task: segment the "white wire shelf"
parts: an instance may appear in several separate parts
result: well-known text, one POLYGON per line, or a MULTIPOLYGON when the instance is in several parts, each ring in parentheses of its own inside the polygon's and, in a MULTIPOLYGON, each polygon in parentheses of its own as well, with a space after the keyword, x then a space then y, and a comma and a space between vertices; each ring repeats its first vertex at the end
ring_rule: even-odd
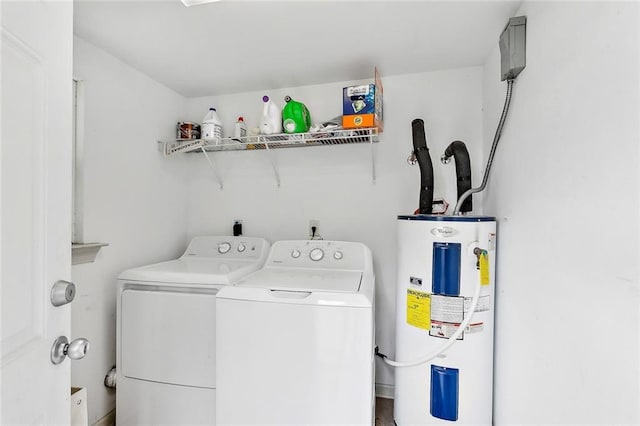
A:
POLYGON ((160 150, 167 156, 179 153, 202 153, 212 168, 219 186, 223 190, 223 180, 218 170, 214 155, 209 156, 208 152, 239 151, 266 150, 269 156, 278 187, 280 187, 280 176, 272 149, 299 147, 368 143, 371 147, 371 165, 373 182, 375 183, 375 164, 373 143, 378 141, 378 128, 363 128, 361 129, 344 129, 315 133, 281 134, 249 136, 237 139, 231 138, 223 138, 219 144, 211 145, 200 139, 192 140, 178 140, 170 142, 158 142, 160 150))
POLYGON ((202 152, 202 150, 209 152, 274 149, 298 147, 368 143, 378 142, 378 132, 376 128, 364 128, 362 129, 344 129, 315 133, 281 134, 249 136, 237 139, 231 138, 223 138, 219 144, 213 145, 208 144, 203 140, 192 140, 164 142, 164 155, 171 155, 182 152, 202 152))

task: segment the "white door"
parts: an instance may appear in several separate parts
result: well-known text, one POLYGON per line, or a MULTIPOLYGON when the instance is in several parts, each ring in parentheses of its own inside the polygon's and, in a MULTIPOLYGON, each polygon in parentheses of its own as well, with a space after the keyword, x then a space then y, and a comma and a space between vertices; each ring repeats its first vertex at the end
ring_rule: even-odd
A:
POLYGON ((1 179, 0 242, 1 302, 0 367, 1 389, 0 424, 58 425, 69 424, 70 363, 68 359, 57 366, 50 362, 51 345, 58 336, 70 336, 70 305, 55 308, 50 301, 51 287, 58 280, 69 280, 71 263, 70 242, 72 108, 72 1, 3 1, 0 5, 1 23, 1 123, 0 174, 1 179))

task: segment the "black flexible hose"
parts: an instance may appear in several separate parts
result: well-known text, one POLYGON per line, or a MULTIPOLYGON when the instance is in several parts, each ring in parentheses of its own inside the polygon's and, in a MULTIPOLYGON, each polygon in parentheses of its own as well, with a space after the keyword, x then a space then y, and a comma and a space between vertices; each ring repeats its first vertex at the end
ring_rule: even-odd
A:
MULTIPOLYGON (((453 156, 455 161, 457 181, 457 199, 460 199, 462 195, 472 187, 471 172, 471 166, 469 153, 466 146, 463 141, 455 140, 444 150, 444 155, 447 159, 453 156)), ((460 212, 467 212, 472 211, 472 196, 468 196, 461 205, 460 212)))
POLYGON ((434 179, 433 174, 433 168, 427 145, 424 127, 424 123, 422 119, 414 119, 412 122, 412 133, 414 153, 419 165, 421 177, 421 182, 418 214, 431 214, 432 212, 434 179))

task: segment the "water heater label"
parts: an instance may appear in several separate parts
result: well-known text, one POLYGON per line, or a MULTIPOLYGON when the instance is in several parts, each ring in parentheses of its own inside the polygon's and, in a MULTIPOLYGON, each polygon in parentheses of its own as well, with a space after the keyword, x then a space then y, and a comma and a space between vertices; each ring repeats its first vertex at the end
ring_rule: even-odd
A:
POLYGON ((483 322, 479 322, 477 323, 473 323, 468 325, 465 330, 465 333, 478 333, 483 331, 484 327, 484 323, 483 322))
POLYGON ((421 286, 422 284, 422 278, 415 277, 411 276, 409 282, 411 283, 409 284, 421 286))
POLYGON ((489 260, 487 251, 483 251, 480 256, 479 260, 480 274, 480 280, 482 286, 487 286, 490 284, 489 267, 489 260))
POLYGON ((496 234, 494 233, 490 233, 488 239, 488 250, 491 251, 495 251, 496 245, 496 234))
MULTIPOLYGON (((429 335, 433 337, 445 338, 449 338, 455 333, 458 328, 460 324, 453 323, 449 323, 437 321, 432 321, 430 330, 429 335)), ((463 340, 464 332, 456 339, 459 340, 463 340)))
POLYGON ((431 326, 430 322, 431 296, 429 293, 408 289, 407 292, 406 315, 406 320, 408 324, 425 330, 430 330, 431 326))
MULTIPOLYGON (((464 297, 453 296, 431 295, 431 326, 429 332, 430 336, 436 337, 447 338, 453 335, 464 318, 464 297)), ((458 338, 462 340, 462 335, 458 338)))
MULTIPOLYGON (((485 312, 491 310, 491 304, 490 295, 483 295, 485 296, 480 296, 474 312, 485 312)), ((473 297, 465 297, 464 306, 464 312, 468 314, 472 298, 473 297)))
POLYGON ((431 234, 437 237, 448 238, 453 236, 457 234, 459 232, 455 229, 450 227, 444 226, 439 226, 430 230, 431 234))
POLYGON ((464 297, 454 296, 431 295, 431 320, 455 323, 459 323, 463 321, 464 317, 464 297))

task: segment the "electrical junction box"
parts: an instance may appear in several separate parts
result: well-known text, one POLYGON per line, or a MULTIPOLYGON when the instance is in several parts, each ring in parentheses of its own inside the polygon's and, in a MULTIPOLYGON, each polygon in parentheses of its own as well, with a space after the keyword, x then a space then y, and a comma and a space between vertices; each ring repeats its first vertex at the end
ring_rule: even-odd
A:
POLYGON ((383 130, 383 89, 380 75, 376 67, 374 70, 374 84, 344 87, 343 92, 343 108, 342 125, 344 129, 351 129, 375 127, 380 134, 383 130))
POLYGON ((515 17, 510 19, 507 25, 500 35, 499 44, 501 55, 501 81, 515 79, 518 75, 526 66, 526 16, 515 17))

